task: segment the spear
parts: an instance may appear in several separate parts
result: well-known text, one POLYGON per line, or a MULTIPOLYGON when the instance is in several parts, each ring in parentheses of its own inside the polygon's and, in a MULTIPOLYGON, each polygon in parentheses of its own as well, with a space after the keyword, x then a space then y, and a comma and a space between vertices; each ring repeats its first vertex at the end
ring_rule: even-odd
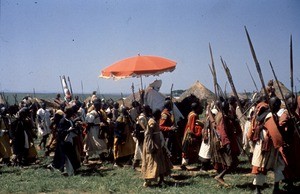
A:
POLYGON ((64 94, 65 94, 64 89, 63 82, 62 84, 63 81, 61 76, 59 76, 62 89, 63 93, 64 94))
POLYGON ((81 85, 82 95, 82 100, 85 100, 83 98, 84 98, 83 85, 82 79, 81 81, 81 85))
POLYGON ((293 76, 293 53, 292 38, 292 34, 290 37, 290 76, 291 88, 291 92, 294 93, 293 89, 294 85, 293 76))
POLYGON ((125 107, 125 103, 123 93, 121 91, 121 98, 123 106, 125 107))
POLYGON ((216 97, 218 96, 217 89, 217 79, 215 67, 213 57, 212 49, 210 44, 209 42, 209 47, 211 59, 211 66, 209 66, 212 74, 213 76, 214 88, 216 97))
POLYGON ((171 109, 173 112, 174 122, 174 126, 178 127, 177 126, 177 123, 175 115, 174 107, 173 100, 173 83, 172 83, 170 91, 171 105, 171 109))
POLYGON ((258 91, 259 91, 255 81, 248 66, 246 62, 246 64, 247 68, 253 82, 257 92, 258 91))
POLYGON ((221 62, 225 71, 226 74, 232 90, 234 94, 235 98, 236 96, 238 106, 240 107, 241 112, 243 112, 243 111, 240 100, 233 81, 232 76, 228 67, 226 63, 222 58, 221 56, 221 62))
POLYGON ((70 88, 70 91, 73 96, 73 92, 71 82, 69 77, 68 75, 68 80, 70 88))
POLYGON ((245 25, 245 29, 246 33, 250 48, 252 54, 256 67, 257 71, 259 75, 262 86, 264 91, 266 95, 266 97, 268 97, 268 93, 266 89, 262 73, 260 66, 255 53, 254 48, 252 43, 248 32, 246 27, 245 25))
POLYGON ((224 87, 225 98, 227 98, 227 84, 228 82, 226 80, 224 87))
POLYGON ((280 85, 272 65, 271 61, 269 61, 270 66, 272 70, 272 72, 278 86, 280 93, 285 104, 285 106, 288 112, 290 118, 292 119, 293 123, 294 126, 298 136, 300 139, 300 135, 298 129, 299 129, 298 125, 299 123, 300 122, 296 121, 294 116, 292 116, 292 113, 289 106, 288 105, 286 100, 281 89, 280 85))

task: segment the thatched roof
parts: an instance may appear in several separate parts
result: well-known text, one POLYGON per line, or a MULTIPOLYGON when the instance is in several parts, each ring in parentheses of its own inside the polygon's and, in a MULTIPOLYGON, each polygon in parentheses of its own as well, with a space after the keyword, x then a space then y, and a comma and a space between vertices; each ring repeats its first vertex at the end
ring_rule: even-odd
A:
MULTIPOLYGON (((278 98, 282 99, 282 96, 281 96, 279 88, 276 81, 273 82, 273 86, 275 89, 275 93, 278 98)), ((291 91, 283 84, 283 83, 279 81, 279 85, 283 93, 283 95, 285 95, 289 92, 291 91)), ((249 94, 243 93, 238 93, 239 98, 241 99, 245 99, 249 98, 249 94)), ((262 87, 260 93, 263 94, 264 94, 264 90, 262 87)), ((235 94, 232 92, 227 96, 231 96, 235 94)))
POLYGON ((198 81, 196 81, 192 86, 183 93, 180 96, 177 101, 180 102, 185 98, 191 95, 192 94, 199 98, 201 100, 205 100, 210 101, 214 99, 215 98, 215 94, 198 81))
MULTIPOLYGON (((274 79, 273 84, 273 85, 275 89, 275 93, 278 98, 282 99, 282 97, 277 83, 274 79)), ((279 81, 278 80, 279 84, 279 85, 282 91, 283 95, 285 95, 291 91, 281 82, 279 81)), ((265 90, 261 89, 261 93, 264 93, 264 91, 265 90)))
MULTIPOLYGON (((133 94, 132 94, 124 98, 124 103, 126 107, 132 107, 132 103, 134 100, 134 99, 139 102, 140 102, 140 92, 136 92, 133 97, 133 94)), ((123 104, 123 100, 121 99, 116 100, 120 103, 118 104, 123 104)))
MULTIPOLYGON (((243 93, 238 93, 239 100, 240 99, 246 99, 251 98, 247 95, 249 94, 243 93)), ((234 96, 234 93, 233 92, 229 92, 231 93, 227 94, 227 97, 234 96)))

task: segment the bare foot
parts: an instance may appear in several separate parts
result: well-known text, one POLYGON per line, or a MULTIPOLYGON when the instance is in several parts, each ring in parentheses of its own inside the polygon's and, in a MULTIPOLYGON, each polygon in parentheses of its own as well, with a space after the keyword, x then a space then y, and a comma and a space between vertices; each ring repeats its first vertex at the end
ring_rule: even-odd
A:
POLYGON ((228 186, 230 186, 226 183, 225 183, 224 179, 219 177, 220 176, 215 176, 214 179, 216 180, 221 184, 227 187, 228 186))

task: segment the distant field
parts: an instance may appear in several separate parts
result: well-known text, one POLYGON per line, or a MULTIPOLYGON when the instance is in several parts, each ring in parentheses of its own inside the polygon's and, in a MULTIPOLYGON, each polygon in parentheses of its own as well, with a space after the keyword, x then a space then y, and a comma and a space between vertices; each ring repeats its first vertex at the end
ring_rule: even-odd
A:
MULTIPOLYGON (((10 92, 12 93, 4 93, 5 98, 8 100, 9 104, 14 104, 15 102, 15 97, 13 96, 16 96, 17 102, 20 102, 25 96, 29 96, 44 99, 53 99, 56 97, 57 93, 34 93, 36 94, 30 93, 16 93, 10 92)), ((114 100, 120 99, 121 98, 121 94, 102 94, 98 95, 98 96, 105 99, 109 99, 111 98, 114 100)), ((74 94, 74 96, 77 95, 79 96, 80 100, 83 100, 92 95, 87 93, 85 94, 74 94)), ((128 95, 129 94, 124 94, 124 97, 127 97, 128 95)), ((63 95, 61 93, 61 95, 63 99, 63 95)))

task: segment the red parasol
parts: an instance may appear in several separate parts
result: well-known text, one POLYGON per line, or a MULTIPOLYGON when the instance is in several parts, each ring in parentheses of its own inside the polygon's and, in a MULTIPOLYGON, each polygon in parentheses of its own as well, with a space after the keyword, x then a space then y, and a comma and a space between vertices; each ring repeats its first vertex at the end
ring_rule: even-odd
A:
POLYGON ((161 74, 165 72, 172 72, 175 68, 177 63, 168 59, 156 56, 142 56, 138 55, 138 56, 133 57, 122 60, 111 65, 107 67, 101 71, 101 75, 98 77, 106 78, 110 78, 119 79, 131 77, 140 77, 144 76, 157 75, 161 74))

